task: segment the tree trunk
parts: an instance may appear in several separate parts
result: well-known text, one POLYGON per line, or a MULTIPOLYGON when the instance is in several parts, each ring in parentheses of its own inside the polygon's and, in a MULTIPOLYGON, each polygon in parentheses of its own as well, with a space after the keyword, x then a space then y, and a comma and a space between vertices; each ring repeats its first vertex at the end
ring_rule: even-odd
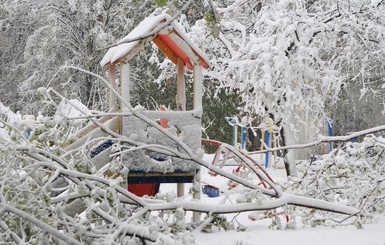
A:
MULTIPOLYGON (((293 151, 292 150, 284 149, 282 152, 282 156, 284 160, 284 163, 287 176, 297 176, 297 174, 295 162, 291 155, 289 151, 293 151)), ((285 131, 283 127, 282 127, 280 131, 280 135, 282 140, 283 147, 287 145, 287 140, 284 131, 285 131)))

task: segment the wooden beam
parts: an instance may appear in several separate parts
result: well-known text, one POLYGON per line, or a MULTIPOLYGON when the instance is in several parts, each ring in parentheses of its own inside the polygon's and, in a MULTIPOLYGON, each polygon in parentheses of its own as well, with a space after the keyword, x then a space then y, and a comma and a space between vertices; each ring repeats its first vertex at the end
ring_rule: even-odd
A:
POLYGON ((195 65, 197 66, 194 66, 194 73, 193 92, 193 109, 202 109, 202 89, 203 83, 202 69, 199 65, 195 65))
POLYGON ((191 63, 195 62, 190 59, 194 60, 194 57, 197 61, 197 58, 193 52, 190 46, 178 35, 174 32, 171 32, 167 34, 160 34, 158 35, 161 40, 169 47, 176 56, 183 60, 184 64, 188 69, 193 70, 193 64, 191 63), (192 55, 193 57, 190 56, 192 55))
MULTIPOLYGON (((111 85, 112 86, 115 91, 116 89, 116 81, 115 83, 116 75, 116 67, 114 64, 110 64, 109 67, 109 78, 111 85)), ((116 105, 117 107, 116 101, 116 97, 113 91, 109 90, 109 111, 112 112, 116 112, 116 105)))
POLYGON ((178 57, 177 62, 177 110, 181 111, 185 111, 186 109, 186 88, 184 76, 184 64, 182 60, 178 57))
MULTIPOLYGON (((129 104, 130 104, 130 85, 131 87, 130 80, 130 67, 129 63, 121 63, 121 95, 125 101, 129 104)), ((122 100, 121 105, 121 112, 124 112, 129 109, 127 107, 122 100)))
POLYGON ((154 37, 152 41, 156 44, 161 51, 175 64, 177 64, 177 58, 178 58, 176 54, 167 46, 159 36, 160 35, 158 35, 154 37))

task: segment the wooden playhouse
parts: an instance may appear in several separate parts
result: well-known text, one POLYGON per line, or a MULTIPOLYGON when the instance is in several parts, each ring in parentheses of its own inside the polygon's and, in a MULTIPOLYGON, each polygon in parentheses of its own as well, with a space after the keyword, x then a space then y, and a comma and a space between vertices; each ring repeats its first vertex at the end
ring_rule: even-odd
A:
POLYGON ((101 66, 108 68, 110 83, 117 90, 117 79, 120 84, 120 94, 124 100, 118 103, 115 95, 111 92, 109 105, 112 112, 118 108, 122 112, 128 112, 121 119, 120 133, 128 138, 145 145, 163 146, 171 148, 177 153, 173 156, 152 150, 150 147, 129 151, 122 156, 123 163, 129 170, 128 176, 129 190, 138 195, 153 194, 159 183, 178 183, 178 196, 183 196, 183 183, 192 182, 199 179, 199 167, 194 162, 177 157, 178 153, 187 155, 196 154, 200 149, 201 141, 202 91, 202 68, 209 68, 209 62, 204 53, 192 43, 179 25, 173 21, 169 15, 163 14, 153 17, 149 17, 145 19, 125 37, 119 41, 117 46, 110 48, 101 61, 101 66), (130 66, 129 61, 151 41, 176 65, 177 80, 176 103, 177 111, 146 110, 140 107, 133 108, 130 101, 130 89, 132 85, 130 79, 130 66), (187 68, 193 72, 193 106, 190 110, 186 110, 186 89, 184 73, 187 68), (164 127, 168 134, 162 133, 159 127, 164 127), (162 121, 162 125, 154 125, 153 122, 159 122, 162 121), (120 68, 120 78, 116 75, 120 68), (176 141, 183 141, 182 145, 176 141))

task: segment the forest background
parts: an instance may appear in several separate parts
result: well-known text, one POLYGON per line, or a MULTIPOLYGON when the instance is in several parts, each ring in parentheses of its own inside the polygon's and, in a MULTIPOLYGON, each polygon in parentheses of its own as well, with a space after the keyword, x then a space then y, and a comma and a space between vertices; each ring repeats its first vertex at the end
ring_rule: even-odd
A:
MULTIPOLYGON (((259 178, 244 178, 211 165, 200 149, 194 152, 153 121, 145 123, 172 138, 177 147, 173 150, 170 145, 147 144, 114 132, 96 119, 108 110, 108 90, 103 81, 87 71, 107 78, 106 71, 99 64, 109 45, 116 43, 146 17, 163 13, 174 15, 184 9, 177 19, 192 41, 208 55, 211 65, 204 73, 203 136, 231 143, 231 129, 223 117, 236 114, 243 125, 259 125, 266 117, 271 119, 284 144, 331 139, 317 135, 324 132, 325 120, 334 119, 334 134, 347 134, 373 126, 379 126, 370 132, 383 130, 385 75, 385 4, 383 0, 360 1, 314 0, 255 1, 239 0, 175 1, 53 0, 2 0, 0 7, 0 219, 0 241, 37 244, 43 239, 49 243, 62 242, 76 244, 147 244, 195 244, 194 232, 209 232, 234 229, 245 231, 244 223, 236 221, 238 214, 248 211, 260 211, 271 220, 271 229, 294 229, 299 219, 304 227, 345 225, 360 228, 384 212, 385 139, 370 134, 357 143, 349 142, 353 137, 336 137, 332 139, 346 142, 331 152, 308 161, 296 162, 298 176, 287 176, 284 183, 271 181, 267 173, 239 153, 235 159, 243 159, 244 166, 259 178), (239 188, 223 190, 224 203, 213 205, 186 198, 179 199, 172 193, 160 193, 152 199, 140 198, 127 191, 127 168, 117 156, 125 151, 133 153, 153 151, 196 163, 207 177, 209 170, 237 183, 239 188), (105 162, 92 157, 96 140, 104 144, 105 140, 115 141, 105 162), (92 120, 96 132, 106 132, 106 136, 77 139, 76 131, 92 120), (74 103, 84 114, 66 118, 61 101, 73 103, 76 98, 86 106, 74 103), (37 115, 38 124, 29 136, 21 115, 37 115), (202 220, 185 220, 185 214, 192 211, 206 214, 202 220), (288 218, 283 226, 276 211, 277 206, 288 218), (235 213, 229 222, 221 215, 235 213), (68 149, 68 141, 76 148, 68 149)), ((134 83, 132 105, 139 104, 149 109, 157 109, 162 103, 175 111, 175 68, 152 45, 130 61, 134 83)), ((200 187, 194 184, 191 189, 193 194, 201 193, 200 187)), ((240 152, 223 143, 224 151, 240 152)), ((130 110, 141 120, 145 117, 136 110, 130 110)), ((187 81, 193 74, 187 73, 187 81)))
MULTIPOLYGON (((211 69, 205 72, 204 107, 203 125, 205 137, 231 143, 231 129, 224 119, 225 116, 237 116, 247 125, 257 126, 266 116, 272 118, 279 129, 286 128, 290 138, 299 138, 289 143, 313 139, 316 133, 323 133, 327 117, 334 120, 334 135, 344 134, 379 125, 383 121, 384 91, 384 2, 379 0, 365 1, 225 1, 194 1, 178 19, 191 38, 210 57, 211 69)), ((37 88, 49 84, 55 88, 64 88, 66 97, 78 99, 90 109, 107 111, 107 88, 90 75, 71 69, 61 69, 66 65, 76 66, 106 77, 106 71, 100 67, 99 63, 107 47, 123 37, 147 16, 159 13, 166 10, 172 15, 188 1, 139 1, 131 0, 43 1, 36 0, 26 1, 4 0, 0 6, 0 86, 1 102, 13 110, 25 114, 34 114, 38 111, 46 115, 52 114, 53 108, 41 107, 37 88)), ((152 46, 131 61, 135 85, 133 104, 139 103, 149 109, 157 109, 162 104, 172 107, 174 103, 175 78, 174 69, 152 46)), ((251 138, 254 144, 248 144, 255 150, 260 139, 251 138)))

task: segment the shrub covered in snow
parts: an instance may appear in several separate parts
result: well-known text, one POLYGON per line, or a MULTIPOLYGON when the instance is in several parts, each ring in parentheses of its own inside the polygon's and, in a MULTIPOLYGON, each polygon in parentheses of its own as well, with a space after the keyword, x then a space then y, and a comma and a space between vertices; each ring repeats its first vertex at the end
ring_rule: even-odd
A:
MULTIPOLYGON (((166 146, 162 147, 162 153, 168 153, 194 162, 238 183, 241 188, 235 203, 213 205, 194 200, 180 199, 171 193, 160 194, 152 199, 139 198, 128 191, 126 179, 127 170, 117 156, 110 159, 102 165, 89 156, 95 141, 92 137, 82 143, 81 139, 76 140, 73 148, 67 148, 67 142, 80 131, 75 132, 83 123, 72 123, 81 116, 59 112, 52 117, 42 117, 37 120, 31 133, 27 136, 22 118, 11 112, 5 107, 0 107, 0 116, 2 131, 0 138, 0 228, 4 231, 0 237, 0 241, 13 242, 37 243, 43 239, 54 244, 61 240, 71 244, 141 244, 143 240, 161 244, 194 244, 193 230, 212 232, 236 228, 241 231, 244 225, 228 223, 221 214, 266 210, 265 217, 272 219, 272 228, 283 228, 278 216, 290 215, 291 219, 287 224, 287 228, 295 228, 293 217, 302 217, 302 221, 310 225, 315 225, 345 219, 347 214, 355 215, 360 208, 361 219, 354 219, 359 226, 362 219, 366 221, 372 212, 382 212, 384 208, 384 139, 371 136, 366 137, 363 143, 349 143, 339 149, 312 162, 302 162, 299 166, 299 170, 302 175, 300 179, 291 179, 287 186, 283 188, 270 181, 248 158, 233 149, 233 153, 237 153, 237 161, 243 161, 244 166, 261 178, 257 181, 264 181, 263 188, 252 180, 228 173, 204 161, 198 156, 176 152, 166 146), (193 211, 207 214, 203 221, 190 221, 185 218, 186 211, 193 211), (346 214, 340 219, 328 212, 319 209, 346 214), (274 209, 284 207, 278 212, 274 209)), ((100 141, 111 140, 113 155, 120 150, 123 143, 133 151, 148 147, 152 150, 157 150, 155 146, 128 140, 125 136, 110 132, 104 125, 93 119, 95 124, 100 124, 93 129, 108 132, 107 136, 97 134, 96 140, 100 141)), ((89 118, 88 112, 84 111, 85 118, 89 118)), ((225 144, 227 151, 233 148, 225 144)))
MULTIPOLYGON (((349 219, 360 225, 359 222, 368 222, 374 212, 383 213, 385 209, 385 139, 381 137, 377 137, 373 135, 367 135, 361 143, 351 142, 342 145, 328 154, 316 157, 315 161, 303 161, 298 164, 299 179, 293 179, 287 183, 287 191, 299 193, 302 195, 333 202, 345 203, 346 205, 355 207, 361 210, 359 220, 353 219, 349 219)), ((312 210, 302 210, 296 213, 302 216, 304 221, 311 225, 322 224, 328 221, 342 221, 332 216, 327 216, 326 214, 316 213, 312 210)), ((296 211, 300 209, 295 207, 296 211)))

